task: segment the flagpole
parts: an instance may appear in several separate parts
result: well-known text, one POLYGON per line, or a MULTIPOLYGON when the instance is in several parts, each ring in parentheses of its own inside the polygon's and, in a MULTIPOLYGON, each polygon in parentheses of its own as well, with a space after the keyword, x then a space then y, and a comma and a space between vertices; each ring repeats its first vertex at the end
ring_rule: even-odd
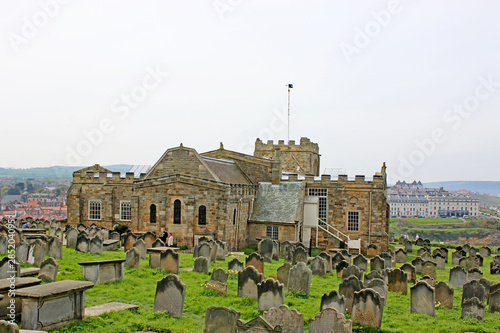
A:
POLYGON ((289 144, 290 130, 290 91, 293 86, 292 84, 288 84, 287 87, 288 85, 288 127, 287 140, 287 144, 289 144))

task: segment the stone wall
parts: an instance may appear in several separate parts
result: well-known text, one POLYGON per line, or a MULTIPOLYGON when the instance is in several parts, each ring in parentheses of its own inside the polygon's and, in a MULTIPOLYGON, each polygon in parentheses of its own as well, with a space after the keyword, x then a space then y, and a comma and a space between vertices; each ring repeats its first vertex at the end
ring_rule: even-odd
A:
POLYGON ((254 222, 248 221, 248 244, 257 244, 258 242, 257 238, 262 238, 266 237, 266 226, 278 226, 278 241, 298 241, 298 238, 296 238, 296 224, 265 223, 261 222, 254 222))

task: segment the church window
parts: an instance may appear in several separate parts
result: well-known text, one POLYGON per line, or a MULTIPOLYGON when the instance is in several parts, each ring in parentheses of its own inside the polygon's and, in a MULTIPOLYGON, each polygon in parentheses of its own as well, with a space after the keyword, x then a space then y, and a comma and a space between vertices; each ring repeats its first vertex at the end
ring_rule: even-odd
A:
POLYGON ((155 204, 151 204, 150 207, 150 223, 156 223, 156 206, 155 204))
POLYGON ((101 201, 99 200, 90 200, 89 203, 89 219, 94 220, 100 220, 101 218, 101 201))
POLYGON ((198 218, 198 224, 201 225, 206 225, 206 207, 202 205, 202 206, 199 207, 198 218))
POLYGON ((177 199, 177 200, 174 201, 174 224, 181 224, 181 201, 177 199))

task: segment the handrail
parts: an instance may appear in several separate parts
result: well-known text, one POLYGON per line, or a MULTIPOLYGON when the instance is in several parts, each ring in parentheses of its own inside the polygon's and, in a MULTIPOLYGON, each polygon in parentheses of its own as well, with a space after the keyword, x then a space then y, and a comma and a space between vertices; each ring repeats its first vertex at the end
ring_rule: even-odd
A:
POLYGON ((339 230, 327 223, 323 220, 320 218, 318 218, 319 222, 317 226, 323 230, 328 232, 336 237, 340 240, 345 241, 338 235, 342 235, 346 240, 347 243, 350 239, 349 235, 345 234, 339 230), (330 228, 334 230, 334 232, 333 232, 329 230, 330 228), (326 228, 322 227, 325 226, 326 226, 326 228))

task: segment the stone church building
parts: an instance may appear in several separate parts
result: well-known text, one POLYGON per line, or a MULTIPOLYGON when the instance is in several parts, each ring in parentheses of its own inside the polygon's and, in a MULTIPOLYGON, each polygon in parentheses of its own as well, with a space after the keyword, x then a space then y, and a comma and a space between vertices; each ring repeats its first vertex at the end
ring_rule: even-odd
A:
POLYGON ((168 149, 148 171, 139 175, 129 172, 124 175, 96 165, 74 172, 72 184, 68 192, 68 224, 94 224, 110 228, 118 224, 126 224, 134 232, 152 231, 158 235, 162 227, 172 234, 178 246, 186 245, 191 248, 200 236, 205 236, 226 241, 231 249, 235 250, 253 243, 264 237, 280 240, 311 242, 313 246, 337 246, 349 240, 360 240, 360 250, 365 253, 369 244, 376 244, 379 250, 387 250, 389 239, 389 208, 386 197, 386 177, 385 166, 370 179, 357 175, 353 180, 344 175, 333 177, 319 174, 320 161, 319 146, 306 138, 301 138, 300 143, 279 141, 277 145, 271 141, 264 143, 257 138, 253 156, 225 149, 221 143, 219 149, 202 153, 182 145, 168 149))

